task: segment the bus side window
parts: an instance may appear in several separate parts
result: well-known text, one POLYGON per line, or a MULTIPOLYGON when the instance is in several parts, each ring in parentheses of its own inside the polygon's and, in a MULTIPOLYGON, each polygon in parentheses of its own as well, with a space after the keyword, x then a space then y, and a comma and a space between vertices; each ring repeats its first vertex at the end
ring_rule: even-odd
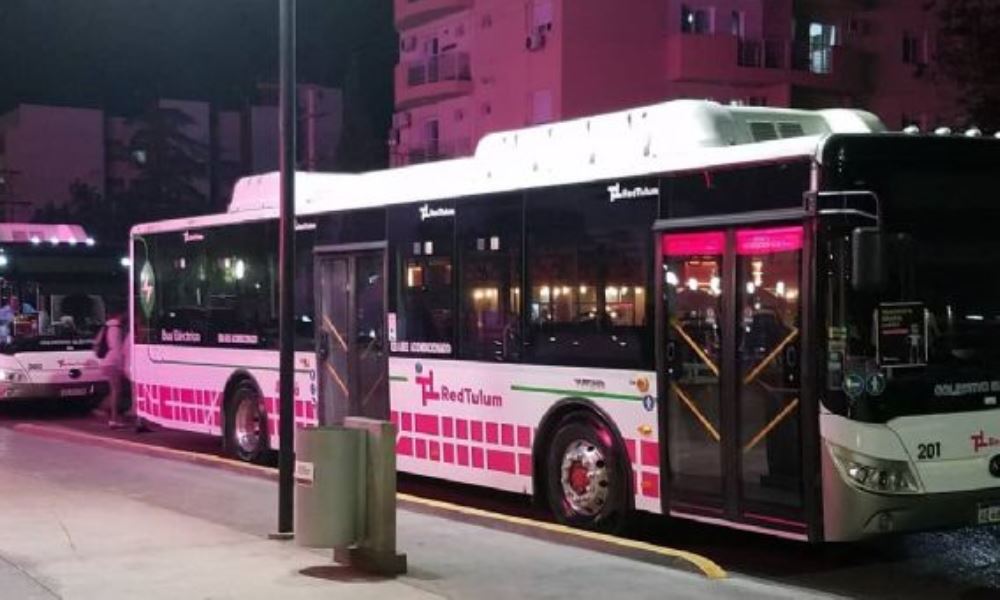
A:
POLYGON ((460 356, 465 359, 488 361, 515 361, 519 358, 521 346, 522 214, 522 194, 509 194, 500 196, 491 196, 482 200, 468 200, 459 204, 457 217, 460 297, 460 356))
POLYGON ((440 202, 394 207, 389 210, 389 225, 396 281, 394 287, 397 316, 397 331, 394 352, 412 355, 453 356, 455 340, 455 278, 453 256, 455 229, 455 209, 452 203, 440 202))
MULTIPOLYGON (((611 201, 607 182, 537 190, 528 195, 525 216, 527 236, 526 253, 528 306, 528 360, 536 363, 614 368, 652 368, 651 264, 653 255, 650 232, 657 208, 654 196, 611 201)), ((650 189, 646 182, 627 182, 626 189, 650 189)))
POLYGON ((204 344, 207 340, 208 321, 205 314, 208 298, 206 277, 207 257, 204 233, 178 232, 169 232, 145 237, 146 256, 153 278, 145 290, 138 280, 136 288, 140 296, 144 293, 150 294, 147 305, 151 311, 148 321, 148 343, 204 344))
POLYGON ((209 322, 208 345, 278 348, 277 268, 277 223, 272 221, 246 223, 206 232, 210 258, 207 270, 208 288, 208 300, 205 304, 205 314, 209 322))

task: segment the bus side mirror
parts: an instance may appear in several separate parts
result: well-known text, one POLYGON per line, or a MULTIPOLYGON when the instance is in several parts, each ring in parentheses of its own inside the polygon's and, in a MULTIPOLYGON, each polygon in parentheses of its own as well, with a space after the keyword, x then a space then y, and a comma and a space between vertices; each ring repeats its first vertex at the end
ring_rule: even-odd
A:
POLYGON ((886 256, 883 232, 878 227, 858 227, 852 233, 852 265, 851 276, 853 289, 859 292, 876 293, 884 290, 887 284, 886 256))

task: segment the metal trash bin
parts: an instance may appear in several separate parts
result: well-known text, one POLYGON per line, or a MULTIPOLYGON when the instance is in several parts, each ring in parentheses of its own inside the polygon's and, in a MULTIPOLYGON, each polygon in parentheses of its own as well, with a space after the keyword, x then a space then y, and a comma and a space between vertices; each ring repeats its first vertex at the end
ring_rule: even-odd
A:
POLYGON ((296 440, 294 533, 297 543, 305 547, 328 548, 353 544, 357 539, 359 470, 364 432, 342 427, 323 427, 296 431, 296 440))

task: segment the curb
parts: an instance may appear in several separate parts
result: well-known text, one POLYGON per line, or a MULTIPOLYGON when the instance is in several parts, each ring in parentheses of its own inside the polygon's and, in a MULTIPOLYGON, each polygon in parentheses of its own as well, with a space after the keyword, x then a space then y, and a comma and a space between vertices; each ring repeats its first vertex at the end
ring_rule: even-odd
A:
POLYGON ((686 551, 596 532, 578 529, 554 523, 513 516, 402 493, 397 493, 397 499, 400 505, 412 510, 442 516, 446 516, 490 528, 517 533, 531 537, 616 555, 702 574, 708 579, 717 580, 729 578, 727 572, 719 565, 707 557, 686 551))
POLYGON ((278 477, 277 470, 262 466, 216 456, 141 443, 123 439, 86 433, 63 427, 21 423, 10 428, 15 431, 39 437, 86 444, 117 450, 124 450, 151 457, 175 460, 192 464, 217 468, 243 475, 247 475, 277 481, 278 477))
MULTIPOLYGON (((722 567, 707 557, 682 550, 569 527, 553 523, 508 515, 397 492, 397 499, 400 505, 411 510, 449 517, 491 528, 618 555, 698 573, 713 581, 729 577, 722 567)), ((85 433, 63 427, 23 423, 12 426, 12 430, 29 435, 126 451, 157 458, 173 460, 224 470, 239 474, 277 481, 279 472, 275 469, 225 458, 85 433)))

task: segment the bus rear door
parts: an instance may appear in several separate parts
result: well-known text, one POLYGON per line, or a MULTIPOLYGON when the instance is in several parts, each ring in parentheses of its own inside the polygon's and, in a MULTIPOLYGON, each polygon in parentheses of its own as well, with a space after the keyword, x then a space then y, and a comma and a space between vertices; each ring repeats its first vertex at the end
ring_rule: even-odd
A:
POLYGON ((316 255, 315 281, 317 316, 316 350, 319 367, 320 423, 326 425, 342 422, 346 416, 359 416, 385 420, 389 419, 388 367, 385 340, 386 270, 384 249, 374 248, 359 251, 324 253, 316 255))

